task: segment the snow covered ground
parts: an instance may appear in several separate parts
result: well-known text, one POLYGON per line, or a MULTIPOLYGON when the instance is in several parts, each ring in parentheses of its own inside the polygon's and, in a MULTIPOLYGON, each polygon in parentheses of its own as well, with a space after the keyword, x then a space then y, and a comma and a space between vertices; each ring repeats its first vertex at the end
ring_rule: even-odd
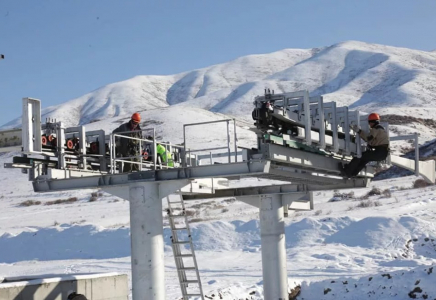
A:
MULTIPOLYGON (((286 221, 286 237, 289 287, 301 286, 301 293, 297 299, 408 299, 414 290, 417 298, 432 299, 436 297, 433 267, 436 262, 436 188, 432 186, 418 189, 411 188, 416 178, 412 176, 375 182, 368 189, 317 192, 315 196, 315 210, 306 212, 292 212, 286 221), (378 187, 385 194, 371 196, 365 200, 360 200, 374 187, 378 187)), ((0 277, 56 273, 119 272, 130 274, 129 206, 127 201, 95 190, 42 194, 32 193, 31 184, 15 184, 27 178, 20 171, 0 168, 1 191, 0 198, 0 277), (49 204, 57 199, 64 200, 75 197, 70 203, 49 204), (19 205, 29 200, 42 202, 28 206, 19 205), (93 193, 97 201, 90 201, 93 193)), ((187 208, 191 213, 193 236, 205 294, 212 299, 262 299, 261 247, 257 209, 229 198, 203 201, 188 201, 187 208)), ((164 232, 167 299, 180 299, 180 292, 169 240, 170 232, 167 225, 164 232)), ((12 154, 6 154, 0 157, 1 166, 12 154)), ((251 179, 253 185, 258 179, 251 179)))

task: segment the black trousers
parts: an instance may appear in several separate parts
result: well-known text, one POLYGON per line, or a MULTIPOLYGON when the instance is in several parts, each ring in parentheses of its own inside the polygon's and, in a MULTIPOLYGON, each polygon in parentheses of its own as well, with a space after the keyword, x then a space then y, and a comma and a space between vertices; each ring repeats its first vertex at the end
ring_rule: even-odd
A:
POLYGON ((361 158, 354 157, 349 164, 345 166, 344 171, 348 177, 354 177, 365 167, 368 162, 373 161, 380 161, 385 160, 388 155, 389 151, 388 146, 379 146, 372 149, 363 152, 361 158))

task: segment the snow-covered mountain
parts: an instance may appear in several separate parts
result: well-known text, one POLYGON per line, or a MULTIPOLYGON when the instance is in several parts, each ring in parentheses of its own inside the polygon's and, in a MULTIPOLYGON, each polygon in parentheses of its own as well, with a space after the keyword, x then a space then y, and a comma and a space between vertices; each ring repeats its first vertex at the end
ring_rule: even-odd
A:
MULTIPOLYGON (((251 119, 252 101, 255 96, 263 93, 264 88, 274 89, 276 93, 307 89, 314 95, 322 94, 327 101, 335 101, 366 112, 376 111, 382 114, 391 114, 428 119, 435 113, 434 96, 436 92, 436 53, 353 41, 349 41, 322 48, 306 49, 286 49, 268 54, 244 56, 229 62, 175 75, 161 76, 141 75, 128 80, 107 85, 85 95, 56 106, 48 107, 43 110, 43 119, 47 117, 64 121, 68 127, 116 117, 126 117, 134 111, 157 110, 170 106, 177 106, 187 112, 193 107, 233 116, 247 120, 251 119)), ((400 134, 406 134, 417 131, 423 133, 423 141, 431 140, 435 133, 433 128, 412 121, 392 128, 400 134)), ((18 118, 4 125, 3 129, 19 126, 21 120, 18 118)))

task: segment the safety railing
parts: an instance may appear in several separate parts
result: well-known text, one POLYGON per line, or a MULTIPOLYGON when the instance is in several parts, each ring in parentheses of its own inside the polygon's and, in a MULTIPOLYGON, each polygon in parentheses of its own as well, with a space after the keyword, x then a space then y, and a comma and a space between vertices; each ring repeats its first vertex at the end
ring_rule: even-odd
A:
POLYGON ((155 129, 154 128, 134 132, 135 134, 140 132, 146 138, 142 138, 131 136, 132 131, 120 132, 110 134, 109 138, 110 160, 110 165, 111 173, 115 173, 118 168, 120 174, 123 172, 125 163, 126 164, 138 165, 138 171, 142 171, 144 169, 151 170, 171 168, 179 166, 180 162, 179 154, 183 148, 182 146, 163 142, 157 142, 155 129), (131 141, 136 141, 137 145, 135 151, 139 155, 123 156, 117 156, 117 147, 121 147, 121 143, 128 143, 131 141), (159 153, 158 148, 164 149, 162 157, 164 154, 167 159, 159 159, 159 153))
MULTIPOLYGON (((184 155, 182 157, 182 166, 185 167, 189 166, 191 163, 189 159, 193 153, 209 152, 209 156, 213 155, 209 151, 224 150, 228 150, 223 154, 214 154, 220 157, 227 157, 228 164, 232 162, 232 156, 234 156, 234 162, 238 162, 237 140, 236 123, 236 119, 226 119, 222 120, 203 122, 198 123, 184 124, 183 131, 183 140, 184 138, 183 147, 184 147, 183 151, 184 155), (226 133, 227 145, 222 147, 214 147, 198 149, 194 149, 187 147, 187 143, 186 128, 196 126, 202 126, 210 124, 215 124, 218 123, 226 123, 226 133), (231 144, 230 123, 233 122, 233 129, 234 133, 233 142, 233 153, 231 148, 231 144)), ((210 160, 212 163, 212 158, 210 160)))

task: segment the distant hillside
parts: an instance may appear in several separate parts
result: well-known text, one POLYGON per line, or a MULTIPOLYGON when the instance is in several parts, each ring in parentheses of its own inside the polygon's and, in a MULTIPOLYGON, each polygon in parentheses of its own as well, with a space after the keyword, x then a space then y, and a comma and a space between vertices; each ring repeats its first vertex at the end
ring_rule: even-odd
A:
MULTIPOLYGON (((416 118, 402 124, 393 125, 391 129, 398 134, 409 134, 417 131, 422 134, 422 141, 431 140, 435 135, 434 126, 430 126, 426 123, 414 122, 418 119, 431 119, 436 112, 434 96, 436 92, 436 53, 353 41, 348 41, 327 47, 310 49, 287 49, 267 54, 244 56, 229 62, 174 75, 162 76, 141 75, 128 80, 107 85, 85 95, 56 106, 48 107, 43 110, 43 119, 47 117, 64 121, 68 127, 122 116, 126 117, 134 111, 158 110, 170 106, 176 106, 181 110, 194 107, 212 112, 233 116, 250 122, 253 98, 257 95, 262 94, 265 87, 272 89, 277 93, 308 89, 312 95, 324 95, 325 101, 336 101, 341 105, 347 105, 351 108, 368 112, 375 111, 383 115, 397 115, 416 118)), ((20 126, 20 117, 3 125, 2 129, 20 126)), ((163 120, 164 125, 171 124, 174 120, 163 120)))

